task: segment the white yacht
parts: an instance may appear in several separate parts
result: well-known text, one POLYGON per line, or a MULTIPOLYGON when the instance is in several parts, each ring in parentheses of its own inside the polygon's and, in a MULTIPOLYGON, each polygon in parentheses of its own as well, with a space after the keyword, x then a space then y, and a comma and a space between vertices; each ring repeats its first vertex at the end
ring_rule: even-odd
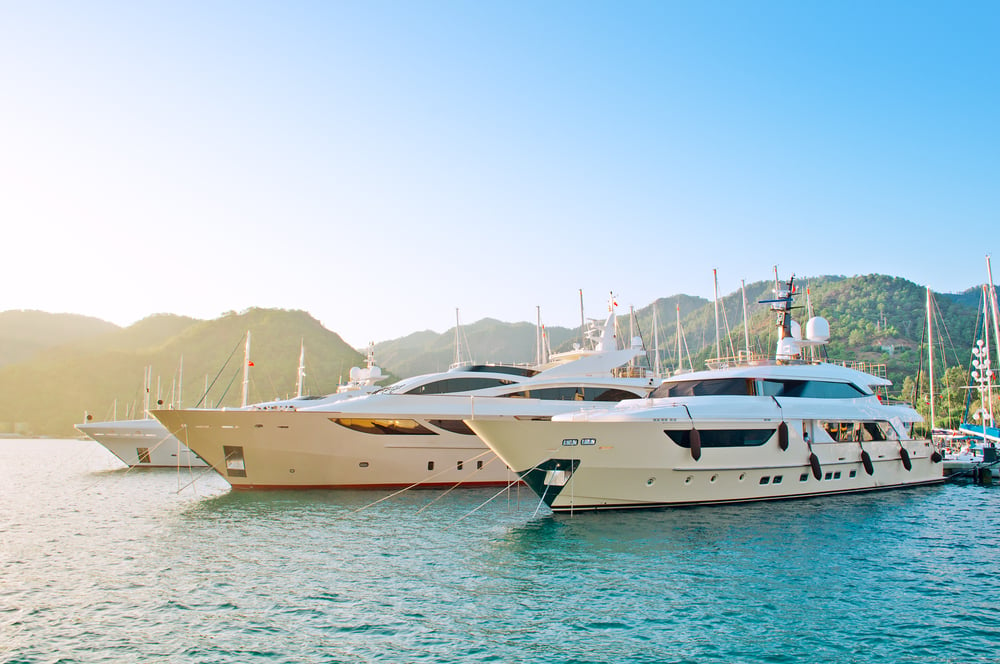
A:
POLYGON ((166 430, 158 421, 152 418, 145 419, 113 420, 98 422, 89 421, 75 425, 77 430, 101 444, 129 467, 205 467, 207 464, 166 430))
POLYGON ((661 382, 650 374, 639 377, 615 377, 612 372, 643 352, 641 348, 615 349, 613 312, 606 321, 601 343, 592 350, 578 349, 553 358, 551 363, 533 368, 507 365, 468 365, 404 380, 370 395, 309 408, 239 411, 204 411, 160 410, 152 413, 236 488, 359 488, 503 485, 515 478, 462 421, 478 412, 512 412, 523 418, 546 417, 582 407, 609 408, 619 401, 644 397, 661 382))
POLYGON ((790 316, 794 276, 771 302, 778 314, 779 338, 775 359, 670 377, 646 399, 625 402, 605 411, 581 411, 553 416, 550 421, 534 421, 477 412, 466 424, 556 512, 724 503, 824 495, 931 484, 943 481, 940 452, 932 441, 911 439, 909 426, 923 419, 909 406, 884 404, 875 391, 891 384, 888 380, 844 366, 803 361, 802 349, 827 342, 830 326, 821 318, 810 319, 804 340, 790 316))
MULTIPOLYGON (((89 421, 75 425, 76 429, 102 445, 129 467, 169 468, 182 467, 207 467, 207 463, 169 431, 156 419, 149 417, 141 419, 113 420, 97 422, 89 421)), ((321 405, 370 393, 379 389, 376 383, 383 378, 380 368, 375 365, 373 350, 369 347, 367 367, 352 367, 349 374, 349 381, 339 386, 336 392, 322 396, 302 395, 301 379, 304 374, 301 355, 296 397, 244 406, 243 408, 253 410, 266 410, 295 409, 300 407, 321 405)), ((143 411, 149 413, 148 396, 143 411)), ((148 374, 145 395, 149 394, 148 374)), ((201 412, 211 412, 207 408, 201 412)))

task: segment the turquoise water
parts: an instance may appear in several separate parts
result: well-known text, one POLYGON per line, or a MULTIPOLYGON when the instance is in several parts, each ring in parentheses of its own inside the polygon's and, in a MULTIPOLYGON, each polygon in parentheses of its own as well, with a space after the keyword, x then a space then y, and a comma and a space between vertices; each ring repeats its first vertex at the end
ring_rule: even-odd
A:
POLYGON ((410 491, 371 506, 387 493, 334 491, 237 493, 215 474, 125 469, 96 442, 0 439, 0 662, 998 662, 1000 654, 1000 488, 951 485, 861 496, 660 511, 552 516, 526 489, 488 502, 496 490, 410 491))

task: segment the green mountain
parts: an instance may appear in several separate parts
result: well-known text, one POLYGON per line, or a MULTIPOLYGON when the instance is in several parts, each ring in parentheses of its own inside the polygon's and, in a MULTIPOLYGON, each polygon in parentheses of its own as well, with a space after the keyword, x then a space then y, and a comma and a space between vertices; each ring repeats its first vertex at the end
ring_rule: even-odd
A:
POLYGON ((95 318, 73 314, 55 314, 32 310, 11 310, 0 313, 0 367, 10 364, 28 361, 41 351, 61 345, 99 337, 119 329, 117 325, 95 318))
POLYGON ((161 400, 166 407, 177 402, 179 393, 182 406, 240 406, 242 393, 245 334, 251 333, 251 362, 248 396, 250 402, 286 397, 295 393, 301 343, 306 347, 304 393, 321 394, 332 392, 353 366, 363 366, 365 357, 305 312, 267 309, 251 309, 240 314, 232 313, 207 322, 170 315, 155 315, 124 329, 113 326, 110 332, 39 350, 27 361, 0 367, 0 433, 15 431, 57 436, 74 435, 73 423, 82 421, 87 412, 96 420, 133 417, 141 413, 144 400, 143 379, 147 367, 151 367, 150 405, 161 400))
MULTIPOLYGON (((166 314, 153 315, 125 329, 89 317, 26 312, 0 312, 0 433, 14 431, 53 436, 75 435, 72 425, 89 413, 96 419, 126 418, 142 411, 145 368, 152 367, 151 403, 177 404, 179 391, 183 406, 238 406, 241 402, 245 334, 251 334, 250 403, 294 395, 301 341, 306 349, 305 393, 324 395, 346 380, 351 366, 364 366, 365 357, 303 310, 253 309, 207 321, 166 314)), ((897 394, 926 408, 926 288, 903 279, 882 275, 812 277, 797 280, 795 320, 804 327, 809 311, 830 321, 832 341, 821 350, 822 358, 885 364, 897 394), (919 386, 915 380, 918 370, 924 375, 919 386)), ((774 315, 765 301, 773 296, 774 282, 769 280, 747 284, 744 290, 721 297, 718 303, 682 294, 660 299, 617 320, 620 341, 635 335, 649 351, 648 365, 654 365, 653 348, 658 347, 661 367, 672 372, 678 365, 678 329, 684 367, 703 368, 706 359, 739 354, 745 349, 744 302, 752 352, 771 356, 776 342, 774 315)), ((935 294, 936 381, 938 398, 947 400, 938 411, 955 420, 964 408, 969 353, 975 338, 981 288, 958 294, 935 294)), ((461 361, 530 363, 535 361, 537 338, 535 325, 484 319, 458 328, 461 361)), ((403 377, 443 370, 456 360, 455 328, 441 334, 425 330, 375 345, 375 359, 385 375, 403 377)), ((579 328, 548 327, 545 331, 548 347, 554 352, 568 350, 582 338, 579 328)))

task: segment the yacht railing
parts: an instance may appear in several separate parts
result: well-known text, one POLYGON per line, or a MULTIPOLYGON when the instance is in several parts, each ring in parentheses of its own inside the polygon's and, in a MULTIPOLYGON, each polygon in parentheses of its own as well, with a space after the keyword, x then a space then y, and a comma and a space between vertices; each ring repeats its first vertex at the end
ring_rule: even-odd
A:
POLYGON ((760 353, 748 353, 745 351, 739 351, 737 355, 712 358, 706 360, 706 366, 710 369, 720 369, 739 366, 745 366, 766 363, 772 363, 774 358, 760 353))

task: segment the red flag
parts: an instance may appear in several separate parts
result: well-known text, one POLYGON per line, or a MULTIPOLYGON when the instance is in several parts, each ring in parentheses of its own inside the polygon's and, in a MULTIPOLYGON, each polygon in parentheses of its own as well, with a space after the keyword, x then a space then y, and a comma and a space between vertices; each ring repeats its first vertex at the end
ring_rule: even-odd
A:
POLYGON ((254 366, 254 362, 253 361, 249 361, 248 364, 248 366, 252 367, 254 366))

